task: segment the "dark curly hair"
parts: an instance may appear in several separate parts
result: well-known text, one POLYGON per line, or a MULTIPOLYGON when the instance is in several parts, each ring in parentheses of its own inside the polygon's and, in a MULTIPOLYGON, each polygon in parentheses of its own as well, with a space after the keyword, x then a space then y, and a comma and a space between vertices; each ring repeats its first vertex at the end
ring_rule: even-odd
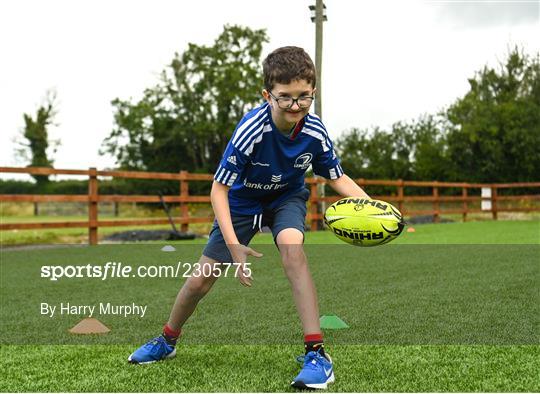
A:
POLYGON ((314 64, 309 55, 301 48, 293 46, 285 46, 277 49, 270 53, 263 62, 264 83, 265 89, 269 91, 273 88, 275 83, 288 84, 292 81, 299 80, 305 80, 312 85, 313 89, 316 85, 316 73, 314 64))

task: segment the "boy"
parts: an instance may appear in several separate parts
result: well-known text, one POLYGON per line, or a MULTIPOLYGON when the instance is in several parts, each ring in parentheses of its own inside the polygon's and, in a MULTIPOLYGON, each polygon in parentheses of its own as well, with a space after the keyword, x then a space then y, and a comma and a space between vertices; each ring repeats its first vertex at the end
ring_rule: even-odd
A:
MULTIPOLYGON (((217 268, 222 263, 242 264, 237 271, 240 284, 251 287, 251 276, 245 265, 248 256, 260 257, 261 254, 246 246, 264 224, 270 227, 281 257, 285 273, 291 285, 295 303, 302 325, 305 343, 304 367, 291 384, 297 388, 325 389, 334 379, 332 359, 325 353, 320 325, 316 292, 303 249, 305 214, 309 192, 304 185, 304 174, 311 164, 315 173, 328 179, 329 185, 344 197, 354 196, 367 197, 366 193, 343 172, 325 128, 317 116, 308 113, 315 94, 316 77, 314 63, 303 49, 296 47, 283 47, 272 52, 263 63, 265 89, 261 91, 266 103, 246 114, 240 122, 227 146, 214 178, 211 194, 211 200, 216 218, 207 244, 199 261, 202 273, 204 264, 217 268)), ((176 354, 175 346, 183 325, 193 312, 197 304, 211 288, 218 276, 189 277, 179 292, 163 334, 137 349, 128 359, 131 363, 148 363, 172 357, 176 354)))

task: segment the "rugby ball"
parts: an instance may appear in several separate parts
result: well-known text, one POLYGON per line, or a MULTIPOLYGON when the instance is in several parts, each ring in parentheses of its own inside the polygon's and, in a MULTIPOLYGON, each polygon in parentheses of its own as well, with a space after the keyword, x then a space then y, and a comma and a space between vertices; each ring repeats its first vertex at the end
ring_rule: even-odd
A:
POLYGON ((343 241, 356 246, 375 246, 384 244, 392 241, 400 235, 405 225, 402 214, 392 205, 383 201, 366 198, 344 198, 331 205, 326 211, 324 216, 324 220, 326 224, 332 231, 336 237, 343 241))

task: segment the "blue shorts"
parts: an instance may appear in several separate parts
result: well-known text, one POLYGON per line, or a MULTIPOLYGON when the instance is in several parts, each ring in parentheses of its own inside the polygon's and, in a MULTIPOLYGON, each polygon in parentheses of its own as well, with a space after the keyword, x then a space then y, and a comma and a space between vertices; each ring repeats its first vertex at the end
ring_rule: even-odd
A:
MULTIPOLYGON (((265 211, 260 215, 231 215, 232 223, 237 237, 240 243, 247 246, 257 232, 261 231, 263 227, 268 226, 271 230, 275 242, 280 231, 289 228, 293 228, 297 229, 303 233, 305 232, 306 203, 310 195, 310 191, 306 188, 291 196, 280 205, 274 209, 265 211)), ((222 233, 216 220, 215 221, 209 235, 209 240, 202 254, 207 257, 223 263, 233 263, 232 258, 224 240, 222 233)))

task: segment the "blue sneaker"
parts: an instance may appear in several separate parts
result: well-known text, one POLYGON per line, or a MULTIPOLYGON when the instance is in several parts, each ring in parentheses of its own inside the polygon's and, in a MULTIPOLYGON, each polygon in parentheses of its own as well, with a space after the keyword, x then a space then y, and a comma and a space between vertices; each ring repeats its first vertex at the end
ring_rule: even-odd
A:
POLYGON ((175 347, 169 345, 162 336, 158 336, 145 344, 139 348, 128 357, 128 362, 136 364, 146 364, 151 363, 165 359, 174 357, 176 355, 176 351, 175 347))
POLYGON ((321 355, 317 352, 311 351, 304 356, 300 356, 296 359, 300 362, 303 362, 303 368, 291 384, 294 387, 300 389, 326 389, 328 384, 335 381, 332 361, 329 355, 327 354, 328 359, 321 355))

